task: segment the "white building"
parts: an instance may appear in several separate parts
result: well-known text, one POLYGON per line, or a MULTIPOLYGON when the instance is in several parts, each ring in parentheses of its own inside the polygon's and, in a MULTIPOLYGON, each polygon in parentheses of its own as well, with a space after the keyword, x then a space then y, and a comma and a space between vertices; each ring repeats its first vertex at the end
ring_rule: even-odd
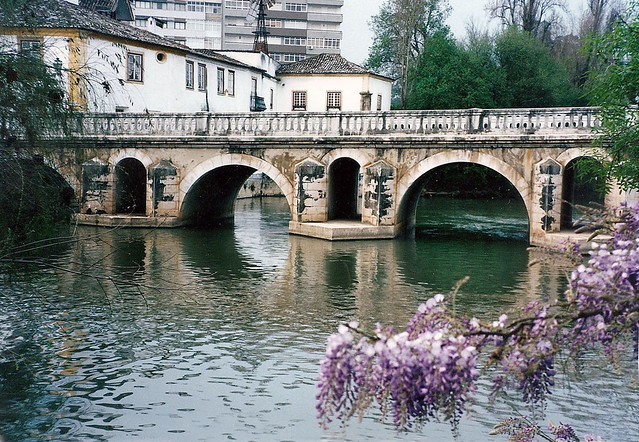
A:
POLYGON ((82 110, 93 112, 167 112, 172 113, 208 111, 221 113, 259 111, 289 112, 294 111, 347 111, 390 110, 392 80, 375 74, 335 54, 323 54, 284 66, 262 52, 197 50, 113 19, 105 15, 91 12, 63 0, 29 0, 26 18, 16 17, 0 10, 0 40, 5 48, 33 51, 37 50, 49 65, 67 74, 65 82, 69 100, 82 110))
POLYGON ((63 0, 29 0, 27 17, 23 18, 0 12, 0 33, 4 47, 13 47, 17 50, 39 50, 47 63, 68 74, 66 82, 68 97, 80 109, 97 112, 191 112, 202 111, 225 112, 248 112, 255 101, 253 95, 276 89, 275 64, 264 64, 271 72, 244 63, 224 55, 210 52, 198 52, 178 43, 138 29, 100 14, 90 12, 63 0))
POLYGON ((277 76, 280 81, 278 92, 278 111, 310 111, 314 112, 337 111, 390 111, 392 79, 378 75, 345 59, 337 54, 322 54, 296 63, 281 66, 277 72, 277 76))

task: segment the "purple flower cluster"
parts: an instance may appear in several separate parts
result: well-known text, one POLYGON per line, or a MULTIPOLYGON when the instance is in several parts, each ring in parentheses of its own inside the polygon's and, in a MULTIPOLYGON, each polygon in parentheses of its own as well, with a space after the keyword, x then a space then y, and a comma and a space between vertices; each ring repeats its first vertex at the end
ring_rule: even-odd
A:
MULTIPOLYGON (((396 428, 408 428, 415 422, 424 422, 434 417, 451 421, 454 425, 473 394, 478 376, 477 362, 480 351, 490 351, 488 363, 501 368, 501 373, 494 377, 494 392, 515 385, 527 403, 535 405, 545 402, 554 384, 553 359, 558 352, 565 350, 575 355, 585 346, 601 344, 610 357, 622 352, 623 337, 633 333, 636 337, 639 323, 639 209, 621 208, 616 214, 618 221, 609 241, 595 250, 587 263, 578 267, 571 275, 564 301, 534 302, 528 305, 521 316, 511 321, 505 314, 492 323, 484 324, 474 318, 468 319, 451 313, 443 296, 438 295, 421 305, 404 332, 398 332, 378 325, 374 334, 367 335, 359 330, 357 324, 341 325, 337 333, 329 338, 325 358, 321 364, 317 407, 321 421, 325 426, 334 418, 345 421, 355 414, 361 414, 377 402, 384 415, 391 414, 396 428), (354 333, 363 336, 357 342, 354 333)), ((510 434, 511 440, 528 441, 541 433, 539 426, 525 419, 513 418, 498 425, 499 434, 510 434)), ((549 431, 557 441, 578 441, 571 427, 561 424, 549 426, 549 431)), ((588 435, 587 440, 597 440, 588 435)))
POLYGON ((453 421, 460 415, 464 405, 475 389, 475 382, 479 374, 477 367, 477 350, 474 342, 479 338, 467 337, 460 333, 457 325, 447 319, 443 296, 439 295, 420 306, 405 332, 398 333, 378 326, 373 339, 363 338, 356 343, 351 332, 355 325, 340 327, 339 333, 330 337, 325 358, 321 365, 318 398, 319 417, 324 424, 328 423, 332 415, 344 421, 358 411, 363 411, 376 401, 384 413, 390 413, 396 426, 400 428, 410 427, 412 420, 425 421, 436 416, 453 421))
POLYGON ((576 350, 587 345, 603 344, 609 357, 617 355, 622 347, 619 338, 627 333, 634 333, 639 323, 639 298, 638 294, 639 264, 639 209, 621 208, 617 213, 619 221, 610 241, 595 248, 592 252, 587 265, 582 265, 572 272, 566 296, 567 301, 580 313, 569 336, 572 348, 576 350))
POLYGON ((554 435, 556 442, 579 442, 579 439, 576 434, 574 430, 570 425, 564 424, 560 422, 558 426, 550 423, 548 428, 550 433, 554 435))

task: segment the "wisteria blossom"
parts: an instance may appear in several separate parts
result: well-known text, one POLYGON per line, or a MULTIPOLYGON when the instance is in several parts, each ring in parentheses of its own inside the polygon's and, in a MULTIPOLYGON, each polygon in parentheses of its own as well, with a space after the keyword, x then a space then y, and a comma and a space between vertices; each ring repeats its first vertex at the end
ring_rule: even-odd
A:
MULTIPOLYGON (((504 315, 488 323, 454 314, 449 307, 449 298, 437 295, 420 306, 405 330, 398 331, 378 325, 373 333, 362 331, 356 323, 340 326, 337 334, 331 336, 321 366, 317 397, 318 416, 322 425, 327 425, 334 419, 344 422, 354 415, 360 415, 377 403, 383 416, 390 417, 399 430, 434 419, 447 420, 455 426, 461 415, 471 403, 480 373, 478 363, 480 354, 487 354, 487 364, 492 367, 494 393, 514 387, 520 393, 524 401, 532 405, 543 405, 554 385, 554 358, 560 351, 575 356, 586 347, 601 347, 608 358, 614 358, 624 351, 627 335, 636 337, 639 326, 639 210, 622 207, 615 212, 611 239, 592 251, 588 260, 572 272, 562 300, 532 302, 515 319, 504 315)), ((569 424, 550 425, 544 430, 535 422, 520 417, 508 419, 496 426, 496 433, 510 435, 510 440, 529 441, 540 435, 546 440, 579 441, 569 424)), ((587 435, 584 440, 597 440, 597 436, 587 435)))

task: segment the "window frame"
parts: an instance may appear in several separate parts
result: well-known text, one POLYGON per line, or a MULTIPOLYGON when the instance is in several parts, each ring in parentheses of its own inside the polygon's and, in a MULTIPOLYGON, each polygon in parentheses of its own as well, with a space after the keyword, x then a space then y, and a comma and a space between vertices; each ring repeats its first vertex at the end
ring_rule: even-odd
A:
POLYGON ((144 54, 139 52, 129 51, 127 53, 127 82, 140 83, 144 83, 144 54), (134 61, 139 58, 139 62, 134 61), (136 75, 137 72, 140 75, 136 75))
POLYGON ((195 69, 194 62, 190 60, 186 60, 185 63, 185 87, 188 89, 193 90, 194 88, 194 71, 195 69))
POLYGON ((236 78, 235 71, 233 70, 228 70, 227 83, 227 92, 229 96, 235 96, 235 82, 236 78))
POLYGON ((306 90, 297 90, 292 92, 292 111, 307 111, 307 103, 308 95, 306 90), (296 100, 299 96, 300 100, 296 100))
POLYGON ((198 90, 201 91, 206 91, 207 87, 208 80, 207 77, 207 68, 206 64, 202 63, 198 63, 198 90))
POLYGON ((342 106, 342 91, 327 91, 326 98, 326 111, 333 110, 341 110, 342 106), (337 97, 337 104, 334 103, 335 97, 337 97))
POLYGON ((225 77, 225 69, 223 68, 218 67, 217 70, 217 94, 220 95, 225 95, 224 81, 225 77))

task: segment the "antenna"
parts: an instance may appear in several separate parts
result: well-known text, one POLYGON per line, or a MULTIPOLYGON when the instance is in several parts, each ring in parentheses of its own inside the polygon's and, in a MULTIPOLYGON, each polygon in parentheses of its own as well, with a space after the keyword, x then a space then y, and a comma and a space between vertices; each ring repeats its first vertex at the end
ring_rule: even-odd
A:
POLYGON ((255 36, 253 50, 256 51, 261 51, 268 55, 268 37, 269 33, 266 29, 265 16, 266 18, 266 10, 271 7, 276 3, 276 0, 251 0, 251 4, 246 19, 248 23, 253 23, 257 18, 257 28, 253 33, 255 36))

